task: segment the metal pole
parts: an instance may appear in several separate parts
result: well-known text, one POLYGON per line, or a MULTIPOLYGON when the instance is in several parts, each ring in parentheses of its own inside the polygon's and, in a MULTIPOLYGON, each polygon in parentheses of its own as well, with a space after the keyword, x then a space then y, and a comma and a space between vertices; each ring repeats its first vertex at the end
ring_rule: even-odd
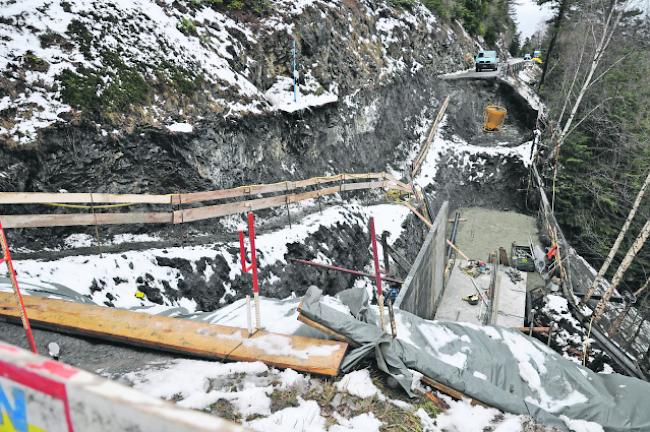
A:
POLYGON ((256 320, 256 328, 258 329, 262 328, 261 319, 261 315, 259 299, 259 288, 256 256, 255 237, 254 216, 252 212, 248 212, 248 216, 249 238, 251 250, 251 265, 253 281, 253 286, 256 320))
POLYGON ((245 273, 248 271, 247 268, 246 256, 244 238, 244 233, 243 231, 239 231, 240 253, 241 264, 242 272, 245 273))
POLYGON ((3 227, 0 221, 0 248, 3 254, 2 258, 0 259, 0 263, 6 262, 15 296, 19 306, 19 311, 23 327, 24 327, 27 339, 31 349, 34 353, 38 353, 28 316, 25 307, 22 295, 20 291, 18 282, 16 277, 16 273, 13 265, 8 244, 3 227))
POLYGON ((383 251, 384 269, 385 273, 390 273, 390 260, 388 248, 388 232, 384 231, 382 232, 381 241, 383 251))
MULTIPOLYGON (((312 261, 300 259, 290 258, 289 260, 296 263, 307 265, 328 270, 338 271, 355 275, 365 277, 372 278, 376 277, 375 275, 359 271, 332 265, 314 262, 312 261)), ((386 276, 384 272, 383 280, 401 284, 403 284, 404 280, 390 276, 386 276)))
POLYGON ((292 41, 292 66, 293 72, 294 94, 294 103, 296 103, 298 99, 298 80, 296 64, 296 43, 294 38, 292 41))
POLYGON ((251 271, 252 275, 253 294, 255 306, 256 329, 261 329, 261 315, 259 297, 259 289, 256 254, 255 239, 254 216, 252 212, 248 212, 248 217, 249 239, 251 250, 251 265, 247 265, 246 255, 243 231, 239 231, 240 255, 242 270, 242 274, 251 271))
MULTIPOLYGON (((456 212, 452 228, 452 232, 450 238, 450 242, 453 244, 457 243, 456 242, 456 238, 459 221, 460 216, 460 212, 456 212)), ((448 246, 447 251, 447 260, 451 259, 452 249, 451 245, 446 245, 448 246)))
POLYGON ((381 273, 380 269, 375 227, 374 219, 372 216, 370 219, 370 232, 373 255, 373 259, 374 265, 378 299, 379 313, 380 326, 383 332, 384 328, 384 305, 382 289, 382 282, 381 273))

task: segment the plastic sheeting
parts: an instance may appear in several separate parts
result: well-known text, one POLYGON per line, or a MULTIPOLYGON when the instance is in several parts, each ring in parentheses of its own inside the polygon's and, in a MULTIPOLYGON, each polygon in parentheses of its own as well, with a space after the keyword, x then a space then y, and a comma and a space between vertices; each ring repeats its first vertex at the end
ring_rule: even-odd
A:
POLYGON ((414 377, 413 370, 485 404, 510 413, 532 416, 542 423, 567 430, 574 419, 600 424, 606 431, 650 431, 649 383, 619 374, 599 374, 565 359, 538 341, 514 330, 496 326, 480 326, 464 323, 428 321, 407 312, 396 310, 397 339, 379 329, 376 308, 368 305, 368 293, 363 289, 352 289, 341 292, 337 298, 350 309, 351 315, 321 302, 321 290, 311 286, 303 299, 301 314, 362 345, 349 353, 342 365, 343 372, 349 370, 365 356, 374 355, 379 368, 390 375, 410 394, 414 377))

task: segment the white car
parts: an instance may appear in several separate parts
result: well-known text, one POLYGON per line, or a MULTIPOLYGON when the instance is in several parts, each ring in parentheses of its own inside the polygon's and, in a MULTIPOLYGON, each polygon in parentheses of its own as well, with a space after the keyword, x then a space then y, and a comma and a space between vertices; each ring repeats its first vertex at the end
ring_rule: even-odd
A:
POLYGON ((525 54, 523 59, 526 61, 530 61, 531 59, 531 55, 528 53, 525 54))

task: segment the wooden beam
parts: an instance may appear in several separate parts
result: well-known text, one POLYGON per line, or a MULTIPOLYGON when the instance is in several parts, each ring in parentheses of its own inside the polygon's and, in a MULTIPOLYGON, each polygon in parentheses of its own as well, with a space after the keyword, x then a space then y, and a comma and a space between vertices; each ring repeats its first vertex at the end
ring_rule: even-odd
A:
MULTIPOLYGON (((98 225, 167 223, 180 224, 274 207, 347 191, 394 188, 409 191, 408 186, 383 173, 371 173, 367 174, 342 174, 325 178, 315 178, 297 182, 287 182, 289 190, 325 182, 342 181, 341 184, 299 193, 294 193, 199 207, 181 209, 173 212, 125 213, 88 213, 24 215, 0 215, 4 228, 28 228, 62 226, 81 226, 98 225), (380 178, 376 181, 344 183, 347 180, 357 180, 362 178, 380 178)), ((275 185, 250 186, 251 190, 241 188, 192 194, 166 195, 166 204, 185 204, 199 201, 257 194, 285 190, 275 185)), ((90 198, 90 194, 52 194, 57 196, 82 195, 79 200, 90 198)), ((147 202, 147 195, 143 195, 142 203, 147 202)), ((119 195, 109 197, 116 200, 119 195)), ((92 194, 93 199, 98 195, 92 194)))
POLYGON ((46 227, 69 226, 107 225, 126 224, 171 224, 173 216, 171 212, 131 213, 97 213, 93 214, 89 213, 57 214, 35 215, 0 215, 0 219, 5 228, 27 228, 46 227))
POLYGON ((386 173, 367 173, 363 174, 342 174, 320 177, 316 177, 308 179, 295 181, 286 181, 269 184, 265 184, 242 186, 234 188, 213 191, 186 193, 180 195, 180 200, 184 203, 191 203, 241 197, 280 192, 288 192, 307 187, 337 182, 346 180, 367 179, 386 179, 386 173))
MULTIPOLYGON (((237 328, 157 315, 32 296, 25 296, 25 304, 33 327, 91 337, 164 351, 179 353, 210 359, 241 361, 260 361, 275 367, 288 368, 309 373, 336 376, 348 345, 344 342, 278 334, 259 330, 249 337, 246 329, 237 328), (280 350, 267 350, 267 345, 283 345, 280 350)), ((20 320, 19 312, 11 293, 0 293, 0 315, 14 321, 20 320)))
POLYGON ((405 206, 419 218, 429 229, 433 226, 432 222, 431 222, 414 207, 410 204, 406 202, 401 203, 405 206))
POLYGON ((380 172, 378 173, 340 174, 313 178, 295 181, 286 181, 269 184, 248 185, 227 189, 179 194, 175 193, 162 195, 140 194, 77 193, 22 192, 0 192, 0 204, 53 204, 57 203, 72 204, 170 204, 189 204, 199 202, 251 196, 270 193, 287 192, 307 187, 349 180, 371 180, 384 181, 389 180, 394 183, 396 187, 402 189, 408 186, 386 173, 380 172))
POLYGON ((432 126, 425 142, 421 148, 419 154, 414 161, 412 166, 411 177, 415 178, 417 175, 428 154, 431 144, 441 122, 449 103, 450 97, 451 96, 447 96, 443 102, 432 125, 432 126))
POLYGON ((30 192, 0 192, 0 204, 46 204, 57 203, 80 204, 90 203, 113 204, 129 203, 136 204, 170 204, 171 195, 124 194, 88 193, 52 193, 30 192))

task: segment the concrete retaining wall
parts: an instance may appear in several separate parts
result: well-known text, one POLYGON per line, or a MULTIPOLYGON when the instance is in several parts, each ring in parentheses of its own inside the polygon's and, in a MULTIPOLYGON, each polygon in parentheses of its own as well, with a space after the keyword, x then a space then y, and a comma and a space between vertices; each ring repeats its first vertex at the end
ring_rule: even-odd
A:
POLYGON ((32 353, 0 341, 0 430, 33 432, 110 431, 157 431, 161 432, 218 431, 228 432, 245 431, 242 427, 210 415, 182 408, 95 375, 32 353))
POLYGON ((448 202, 444 202, 439 211, 412 266, 399 294, 395 302, 395 307, 405 310, 426 319, 433 319, 444 288, 444 271, 446 263, 446 231, 449 207, 448 202))

